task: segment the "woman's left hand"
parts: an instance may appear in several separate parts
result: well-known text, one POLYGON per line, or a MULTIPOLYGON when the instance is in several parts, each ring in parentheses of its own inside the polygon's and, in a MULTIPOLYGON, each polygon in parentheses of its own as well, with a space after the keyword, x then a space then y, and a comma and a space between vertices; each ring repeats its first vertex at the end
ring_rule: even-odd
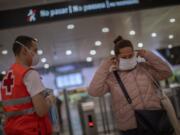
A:
POLYGON ((144 58, 147 52, 145 49, 140 49, 142 50, 138 50, 137 53, 137 58, 139 56, 143 58, 144 58))

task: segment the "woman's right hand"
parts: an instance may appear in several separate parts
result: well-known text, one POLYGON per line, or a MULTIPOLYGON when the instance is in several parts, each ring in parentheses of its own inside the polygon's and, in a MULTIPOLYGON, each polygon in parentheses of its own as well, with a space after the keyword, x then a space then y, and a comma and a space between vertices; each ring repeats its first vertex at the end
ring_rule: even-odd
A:
POLYGON ((119 65, 118 67, 119 62, 116 57, 114 57, 111 59, 112 65, 110 67, 109 71, 112 72, 118 70, 119 70, 119 65))

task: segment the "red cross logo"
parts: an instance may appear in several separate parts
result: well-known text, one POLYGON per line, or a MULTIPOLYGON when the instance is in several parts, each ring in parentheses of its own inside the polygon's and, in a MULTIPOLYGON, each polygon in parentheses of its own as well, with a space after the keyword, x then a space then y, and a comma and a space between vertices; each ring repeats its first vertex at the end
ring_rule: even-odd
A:
POLYGON ((14 86, 14 76, 12 72, 13 71, 9 71, 5 78, 3 82, 3 87, 4 87, 6 91, 6 95, 11 95, 12 94, 12 90, 14 86))

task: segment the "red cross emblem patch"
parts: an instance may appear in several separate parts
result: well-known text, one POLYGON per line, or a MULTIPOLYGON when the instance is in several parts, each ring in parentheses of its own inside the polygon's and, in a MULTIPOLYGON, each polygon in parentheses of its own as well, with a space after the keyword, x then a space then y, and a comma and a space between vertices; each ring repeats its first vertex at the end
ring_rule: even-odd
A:
POLYGON ((3 81, 3 85, 2 85, 5 90, 6 95, 12 95, 12 91, 14 87, 14 76, 12 71, 9 71, 5 77, 3 81))

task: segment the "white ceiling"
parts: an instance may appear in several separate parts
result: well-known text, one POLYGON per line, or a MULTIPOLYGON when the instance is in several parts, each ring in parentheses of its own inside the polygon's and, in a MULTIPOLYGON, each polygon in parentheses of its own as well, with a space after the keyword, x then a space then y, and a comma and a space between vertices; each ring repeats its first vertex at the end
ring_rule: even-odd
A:
MULTIPOLYGON (((47 57, 47 62, 51 65, 56 65, 69 63, 74 62, 85 61, 86 57, 90 56, 89 51, 94 48, 98 53, 92 59, 96 60, 110 55, 110 51, 113 47, 113 40, 117 35, 121 35, 131 40, 136 48, 138 42, 143 42, 146 49, 155 49, 161 47, 166 47, 170 44, 175 45, 180 45, 180 39, 177 37, 180 37, 180 29, 179 25, 180 17, 180 6, 172 6, 168 7, 144 10, 125 13, 120 13, 89 17, 82 18, 62 21, 58 21, 51 23, 40 24, 31 26, 21 27, 10 29, 0 30, 0 45, 4 46, 0 47, 0 51, 7 48, 9 52, 8 55, 4 55, 0 54, 0 71, 6 69, 10 66, 13 61, 13 56, 11 50, 14 39, 19 35, 27 35, 32 36, 38 38, 39 42, 39 48, 44 51, 43 57, 47 57), (104 26, 110 28, 110 33, 102 33, 101 30, 104 26), (75 24, 75 29, 71 30, 67 30, 66 26, 69 24, 75 24), (95 47, 94 42, 97 40, 102 41, 102 46, 98 47, 95 47), (65 51, 68 49, 72 50, 72 55, 68 56, 65 55, 65 51), (136 30, 136 36, 130 36, 129 33, 130 30, 136 30), (176 23, 170 23, 169 20, 171 17, 176 18, 176 23), (157 37, 152 39, 151 34, 152 32, 157 32, 157 37), (169 34, 174 34, 174 39, 168 39, 169 34)), ((43 65, 41 62, 39 65, 41 68, 43 65)), ((1 6, 1 0, 0 1, 1 6)))

